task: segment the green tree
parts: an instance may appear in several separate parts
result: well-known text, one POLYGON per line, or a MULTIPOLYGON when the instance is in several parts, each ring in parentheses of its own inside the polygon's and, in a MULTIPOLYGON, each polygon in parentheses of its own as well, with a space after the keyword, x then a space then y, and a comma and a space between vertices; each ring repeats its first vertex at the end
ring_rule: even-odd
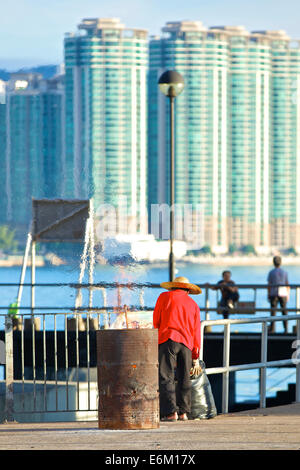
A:
POLYGON ((255 246, 248 244, 250 245, 244 245, 242 248, 242 252, 245 254, 254 254, 256 253, 254 247, 255 246))
POLYGON ((287 254, 296 255, 297 255, 297 252, 295 248, 293 247, 291 247, 287 249, 286 252, 287 254))
POLYGON ((0 227, 0 250, 7 253, 11 252, 14 253, 17 251, 18 243, 15 239, 15 230, 10 229, 7 225, 3 225, 1 226, 0 227))
POLYGON ((213 253, 211 251, 211 247, 208 245, 206 245, 202 247, 200 251, 201 253, 205 254, 209 254, 213 253))
POLYGON ((230 244, 229 247, 228 252, 231 254, 239 250, 238 249, 238 248, 236 244, 234 243, 230 244))

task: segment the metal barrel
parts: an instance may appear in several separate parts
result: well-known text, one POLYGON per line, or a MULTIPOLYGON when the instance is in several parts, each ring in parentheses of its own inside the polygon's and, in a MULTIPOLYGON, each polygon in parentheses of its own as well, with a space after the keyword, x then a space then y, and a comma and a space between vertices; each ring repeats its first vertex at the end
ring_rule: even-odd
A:
POLYGON ((124 329, 122 330, 100 330, 96 331, 97 345, 98 404, 98 428, 103 429, 150 429, 159 427, 159 397, 158 374, 158 329, 124 329))

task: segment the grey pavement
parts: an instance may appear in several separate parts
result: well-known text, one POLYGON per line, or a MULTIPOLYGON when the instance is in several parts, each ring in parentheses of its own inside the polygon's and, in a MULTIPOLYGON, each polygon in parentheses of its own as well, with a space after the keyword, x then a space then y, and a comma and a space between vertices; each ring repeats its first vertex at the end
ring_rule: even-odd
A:
POLYGON ((96 422, 32 423, 8 423, 0 425, 0 450, 128 450, 265 450, 300 450, 300 403, 265 409, 260 409, 218 416, 210 420, 199 420, 184 422, 167 423, 163 422, 158 429, 149 430, 125 431, 99 430, 96 422))

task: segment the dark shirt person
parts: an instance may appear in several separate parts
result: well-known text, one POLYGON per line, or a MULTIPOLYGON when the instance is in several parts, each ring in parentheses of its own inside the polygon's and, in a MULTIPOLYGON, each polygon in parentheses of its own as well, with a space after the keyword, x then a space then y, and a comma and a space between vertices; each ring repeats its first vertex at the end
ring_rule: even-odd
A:
POLYGON ((216 286, 212 287, 213 290, 221 290, 221 298, 219 306, 225 308, 222 312, 225 320, 227 319, 231 310, 234 309, 239 297, 238 289, 234 282, 231 278, 231 273, 228 269, 221 274, 223 279, 218 282, 216 286))
MULTIPOLYGON (((278 303, 279 303, 282 310, 282 315, 287 315, 286 305, 289 298, 289 287, 288 276, 287 272, 280 267, 282 262, 281 258, 278 255, 273 258, 274 269, 269 272, 267 280, 268 282, 268 299, 270 303, 271 307, 271 316, 275 316, 278 303)), ((272 322, 269 328, 270 333, 275 333, 275 322, 272 322)), ((288 331, 288 321, 283 321, 284 330, 286 334, 288 331)))

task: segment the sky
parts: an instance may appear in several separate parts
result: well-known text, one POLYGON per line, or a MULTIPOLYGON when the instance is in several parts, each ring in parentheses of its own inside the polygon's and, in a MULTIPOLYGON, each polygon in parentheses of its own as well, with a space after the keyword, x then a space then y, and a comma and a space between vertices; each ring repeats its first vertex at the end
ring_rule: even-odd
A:
POLYGON ((149 35, 159 34, 162 27, 167 21, 192 20, 202 21, 205 26, 234 25, 244 25, 249 31, 256 30, 266 30, 283 29, 294 39, 300 39, 300 0, 121 0, 0 0, 0 68, 11 70, 24 67, 48 64, 58 64, 63 62, 63 40, 65 32, 75 32, 79 23, 83 18, 94 17, 117 17, 129 28, 134 27, 148 29, 149 35))

